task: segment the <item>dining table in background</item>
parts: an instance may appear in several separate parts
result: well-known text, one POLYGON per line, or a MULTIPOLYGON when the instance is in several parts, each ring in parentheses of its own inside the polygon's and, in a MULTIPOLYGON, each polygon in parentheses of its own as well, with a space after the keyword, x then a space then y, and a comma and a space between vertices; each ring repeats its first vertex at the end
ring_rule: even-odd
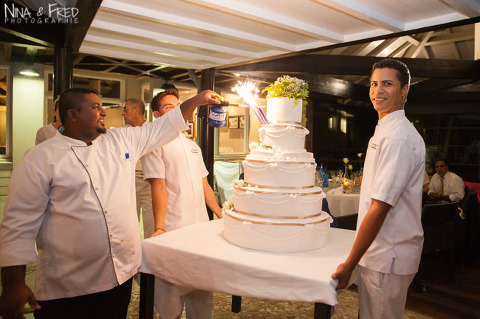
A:
MULTIPOLYGON (((329 234, 328 244, 320 249, 305 252, 289 253, 263 252, 240 247, 230 243, 223 237, 223 219, 191 225, 156 237, 146 239, 142 241, 142 264, 139 270, 141 274, 140 310, 140 319, 151 319, 153 315, 153 276, 174 284, 190 288, 228 294, 234 296, 232 303, 240 296, 274 300, 315 303, 314 318, 330 318, 332 306, 338 305, 336 287, 337 283, 330 276, 347 257, 353 244, 355 232, 331 227, 329 234)), ((352 284, 356 276, 352 276, 352 284)))
POLYGON ((351 191, 344 192, 344 190, 342 186, 336 188, 325 190, 326 197, 329 207, 330 213, 335 217, 340 217, 350 215, 358 214, 359 202, 360 197, 360 193, 351 191))

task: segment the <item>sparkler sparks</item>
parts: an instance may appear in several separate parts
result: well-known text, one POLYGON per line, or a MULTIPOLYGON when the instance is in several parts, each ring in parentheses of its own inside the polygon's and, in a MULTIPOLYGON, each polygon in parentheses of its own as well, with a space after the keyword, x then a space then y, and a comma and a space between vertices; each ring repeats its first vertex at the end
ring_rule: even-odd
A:
POLYGON ((270 124, 268 120, 264 113, 256 103, 255 100, 258 96, 259 91, 255 84, 251 82, 247 81, 244 82, 238 81, 238 84, 231 90, 238 94, 245 102, 249 106, 251 107, 262 125, 270 124))

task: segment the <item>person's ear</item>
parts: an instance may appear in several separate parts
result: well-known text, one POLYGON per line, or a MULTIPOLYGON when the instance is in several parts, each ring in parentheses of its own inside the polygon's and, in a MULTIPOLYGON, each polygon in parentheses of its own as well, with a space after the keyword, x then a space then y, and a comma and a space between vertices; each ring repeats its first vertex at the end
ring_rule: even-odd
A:
POLYGON ((153 113, 152 113, 155 118, 161 117, 160 116, 160 115, 159 111, 153 111, 153 113))
POLYGON ((76 121, 77 119, 77 114, 78 112, 74 109, 69 109, 68 111, 67 109, 67 114, 66 118, 70 120, 71 121, 76 121))

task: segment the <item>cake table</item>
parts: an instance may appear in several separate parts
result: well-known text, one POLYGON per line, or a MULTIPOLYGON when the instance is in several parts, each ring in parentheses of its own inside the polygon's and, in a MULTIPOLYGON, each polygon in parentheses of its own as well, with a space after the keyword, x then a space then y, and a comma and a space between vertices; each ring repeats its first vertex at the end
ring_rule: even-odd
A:
MULTIPOLYGON (((336 282, 329 277, 347 257, 353 244, 355 231, 332 228, 329 235, 328 244, 324 247, 316 250, 294 253, 278 253, 258 251, 244 248, 234 245, 225 240, 223 236, 223 219, 191 225, 156 237, 142 240, 142 264, 139 270, 142 274, 140 304, 140 319, 153 318, 153 278, 150 274, 174 284, 192 288, 240 296, 274 300, 305 302, 315 302, 315 317, 320 319, 322 310, 330 316, 331 306, 337 305, 336 282)), ((353 275, 351 281, 356 280, 353 275)))

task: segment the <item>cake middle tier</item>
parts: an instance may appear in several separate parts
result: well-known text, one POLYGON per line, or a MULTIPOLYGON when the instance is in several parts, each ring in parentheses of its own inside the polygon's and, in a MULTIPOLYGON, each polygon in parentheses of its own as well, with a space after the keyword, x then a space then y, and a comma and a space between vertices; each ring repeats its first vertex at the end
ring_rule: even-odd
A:
POLYGON ((291 187, 297 188, 306 187, 314 187, 315 183, 315 175, 316 163, 308 161, 303 162, 297 161, 274 161, 251 159, 245 159, 242 163, 244 170, 244 178, 245 182, 254 186, 262 187, 283 188, 287 189, 291 187))
POLYGON ((326 197, 320 187, 289 189, 263 188, 253 187, 249 185, 243 185, 241 180, 234 184, 232 191, 234 210, 245 215, 254 216, 265 218, 294 219, 304 219, 318 216, 322 211, 322 200, 326 197))
POLYGON ((301 125, 291 124, 270 124, 264 126, 259 129, 259 136, 262 143, 269 146, 278 148, 283 149, 305 149, 305 136, 309 134, 309 131, 301 125))

